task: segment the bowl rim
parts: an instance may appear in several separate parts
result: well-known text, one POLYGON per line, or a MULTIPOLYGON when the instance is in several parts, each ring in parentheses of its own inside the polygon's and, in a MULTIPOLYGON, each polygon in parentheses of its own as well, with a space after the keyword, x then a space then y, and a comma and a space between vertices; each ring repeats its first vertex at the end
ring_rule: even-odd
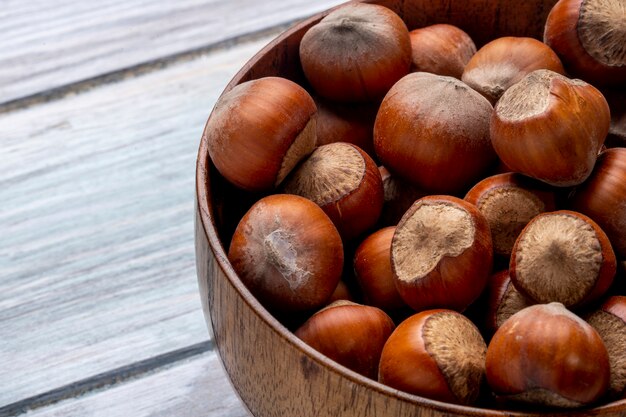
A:
MULTIPOLYGON (((277 335, 298 351, 339 376, 379 393, 413 405, 446 413, 454 413, 465 416, 496 417, 552 416, 557 417, 599 415, 612 412, 624 412, 626 408, 626 398, 598 406, 572 409, 556 409, 545 412, 493 409, 461 405, 434 400, 398 390, 361 375, 328 358, 305 343, 281 323, 259 302, 238 277, 227 257, 227 252, 218 235, 213 208, 209 198, 211 190, 210 174, 212 165, 208 151, 206 131, 210 114, 204 127, 197 156, 195 189, 196 193, 196 210, 199 214, 199 221, 214 257, 224 275, 238 294, 259 319, 266 323, 277 335)), ((244 65, 229 82, 220 95, 220 97, 240 83, 255 66, 268 52, 300 31, 316 23, 329 13, 345 4, 343 3, 293 24, 261 49, 249 60, 244 65)), ((378 0, 350 0, 349 3, 357 2, 378 4, 378 0)))

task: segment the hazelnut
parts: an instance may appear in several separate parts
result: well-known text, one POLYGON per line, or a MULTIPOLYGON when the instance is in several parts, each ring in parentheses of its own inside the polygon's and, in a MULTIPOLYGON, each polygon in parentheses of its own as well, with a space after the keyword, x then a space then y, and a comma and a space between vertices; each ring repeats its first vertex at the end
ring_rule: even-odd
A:
POLYGON ((600 308, 588 317, 587 321, 600 335, 608 351, 610 367, 610 384, 609 393, 611 398, 618 399, 626 398, 626 296, 612 296, 603 303, 600 308))
POLYGON ((341 300, 335 302, 316 313, 295 331, 295 335, 316 350, 346 367, 369 378, 376 379, 382 348, 395 327, 393 321, 381 309, 341 300))
POLYGON ((363 240, 356 250, 354 258, 354 269, 356 277, 363 294, 365 302, 370 305, 389 311, 399 310, 406 306, 396 289, 391 264, 391 243, 396 227, 391 226, 376 231, 363 240))
POLYGON ((429 196, 416 201, 401 219, 395 231, 391 245, 391 261, 396 287, 405 303, 417 311, 433 308, 445 308, 462 311, 478 298, 485 287, 491 273, 493 254, 490 230, 487 221, 474 205, 455 197, 445 196, 429 196))
POLYGON ((399 325, 389 338, 382 351, 379 370, 379 382, 409 393, 437 400, 466 405, 475 403, 480 394, 480 390, 485 373, 485 362, 486 344, 476 326, 462 314, 449 310, 438 309, 423 311, 408 318, 399 325))
POLYGON ((375 101, 383 97, 394 83, 409 72, 411 60, 411 49, 408 29, 400 17, 391 10, 380 5, 361 3, 349 3, 334 10, 306 32, 300 43, 300 59, 305 76, 318 94, 331 100, 347 102, 375 101))
POLYGON ((480 93, 494 105, 506 90, 534 70, 545 69, 564 74, 564 70, 560 60, 554 51, 545 44, 535 39, 526 37, 501 37, 490 42, 480 48, 468 62, 461 77, 462 81, 480 93))
POLYGON ((494 253, 506 257, 510 256, 512 248, 520 232, 532 218, 541 213, 555 209, 555 195, 546 185, 516 173, 505 173, 486 178, 475 185, 466 195, 464 200, 474 204, 487 220, 491 231, 494 253))
POLYGON ((568 307, 577 307, 598 300, 610 287, 616 273, 616 258, 607 236, 593 220, 577 212, 562 210, 538 215, 523 229, 515 243, 510 259, 510 276, 516 288, 525 296, 538 303, 559 302, 568 307))
POLYGON ((569 311, 560 302, 530 306, 513 315, 497 330, 488 346, 486 356, 486 375, 488 383, 495 394, 505 400, 552 407, 573 408, 594 403, 606 393, 609 383, 609 362, 607 350, 597 332, 583 320, 569 311))
POLYGON ((316 204, 302 197, 291 195, 276 194, 261 199, 255 203, 239 222, 232 239, 228 254, 228 258, 241 280, 267 309, 279 312, 304 311, 318 308, 325 304, 335 289, 341 276, 343 265, 343 247, 341 239, 331 220, 316 204))
POLYGON ((412 51, 412 61, 411 72, 429 72, 434 74, 454 77, 460 79, 465 66, 476 51, 476 47, 470 36, 458 27, 447 24, 436 24, 414 30, 409 33, 412 51))
POLYGON ((336 142, 345 142, 353 144, 365 151, 372 159, 376 158, 373 145, 373 127, 378 107, 368 104, 357 104, 353 103, 349 105, 340 103, 333 102, 320 98, 316 98, 315 101, 318 109, 317 128, 317 146, 323 145, 336 142))
POLYGON ((338 229, 341 236, 346 240, 354 238, 365 232, 374 226, 378 220, 382 210, 384 196, 381 176, 377 166, 371 158, 362 150, 354 145, 341 142, 336 142, 316 148, 313 153, 298 166, 284 183, 284 191, 289 194, 300 195, 317 203, 331 219, 338 229))
POLYGON ((449 194, 464 192, 486 174, 497 161, 489 136, 489 119, 493 110, 488 101, 465 84, 454 78, 420 72, 407 75, 394 85, 382 102, 374 126, 374 148, 382 163, 391 173, 411 183, 418 188, 427 192, 449 194))
POLYGON ((626 148, 613 148, 605 151, 600 155, 592 174, 586 182, 576 188, 570 202, 570 208, 585 214, 594 220, 607 234, 618 256, 622 260, 626 259, 626 148))
POLYGON ((626 27, 624 23, 626 18, 626 7, 623 1, 617 0, 559 0, 550 12, 545 25, 544 42, 554 49, 563 62, 568 72, 597 86, 608 85, 623 85, 626 80, 626 27))
POLYGON ((344 300, 347 301, 354 301, 354 298, 349 288, 343 280, 340 280, 337 285, 329 300, 328 301, 328 305, 336 301, 344 300))
POLYGON ((508 270, 503 270, 491 276, 488 282, 486 290, 485 311, 483 320, 485 325, 485 333, 491 336, 499 329, 506 320, 519 311, 533 304, 533 303, 522 295, 512 284, 508 270))
POLYGON ((591 85, 579 80, 572 80, 549 70, 538 70, 532 72, 506 91, 496 105, 491 120, 491 139, 496 152, 502 161, 512 170, 556 186, 572 186, 582 183, 591 173, 599 151, 607 134, 610 120, 608 104, 601 93, 591 85))
POLYGON ((379 170, 382 179, 384 192, 384 202, 380 222, 381 226, 395 226, 411 205, 417 200, 427 195, 427 194, 403 179, 391 174, 384 166, 379 166, 379 170))
POLYGON ((236 186, 249 191, 268 191, 278 186, 301 159, 314 150, 315 142, 317 108, 311 96, 301 87, 295 83, 286 79, 277 77, 265 77, 240 84, 222 96, 217 102, 204 130, 210 157, 218 171, 230 182, 236 186))

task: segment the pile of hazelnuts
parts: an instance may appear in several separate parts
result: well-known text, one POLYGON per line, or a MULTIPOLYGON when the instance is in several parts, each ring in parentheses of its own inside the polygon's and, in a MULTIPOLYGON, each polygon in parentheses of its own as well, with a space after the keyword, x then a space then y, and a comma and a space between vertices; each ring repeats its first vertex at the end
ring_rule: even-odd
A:
POLYGON ((306 32, 300 43, 300 63, 307 82, 301 85, 281 77, 266 77, 242 83, 223 95, 216 105, 205 130, 211 161, 228 182, 259 197, 240 221, 229 243, 228 257, 235 271, 254 296, 310 346, 351 370, 402 391, 445 402, 491 407, 513 407, 517 404, 555 408, 583 407, 626 398, 626 307, 624 265, 626 258, 626 147, 626 38, 626 3, 622 0, 560 0, 548 15, 543 41, 522 37, 502 37, 477 48, 468 34, 453 25, 438 24, 409 31, 402 19, 387 7, 351 2, 334 10, 306 32))

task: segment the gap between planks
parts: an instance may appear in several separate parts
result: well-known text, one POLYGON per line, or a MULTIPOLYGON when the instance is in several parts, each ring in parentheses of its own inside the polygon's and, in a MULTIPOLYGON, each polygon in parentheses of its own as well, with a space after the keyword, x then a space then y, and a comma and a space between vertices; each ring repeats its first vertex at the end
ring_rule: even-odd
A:
POLYGON ((167 68, 174 65, 190 61, 211 53, 231 48, 240 44, 252 42, 272 35, 276 36, 297 22, 302 21, 301 17, 285 23, 258 30, 245 34, 236 36, 200 47, 151 60, 143 63, 82 80, 16 99, 0 104, 0 115, 32 106, 62 99, 67 96, 81 93, 108 84, 122 81, 167 68))
POLYGON ((188 347, 169 352, 89 377, 19 401, 0 408, 0 417, 10 417, 57 403, 63 400, 76 397, 104 388, 110 388, 116 385, 175 365, 179 362, 195 357, 214 350, 214 342, 210 340, 205 342, 198 343, 188 347))
POLYGON ((177 362, 174 366, 169 366, 108 388, 94 391, 82 396, 71 398, 27 412, 23 417, 106 417, 117 416, 150 417, 248 417, 252 415, 239 398, 214 350, 177 362))
MULTIPOLYGON (((128 80, 167 68, 174 65, 191 61, 208 54, 224 50, 243 43, 252 42, 271 35, 276 35, 302 18, 298 18, 291 21, 230 38, 144 62, 124 68, 74 82, 4 103, 0 105, 0 115, 28 108, 32 106, 59 100, 106 85, 128 80)), ((208 341, 162 354, 73 382, 1 407, 0 416, 10 415, 56 403, 64 399, 82 394, 120 383, 168 366, 185 359, 212 350, 212 342, 208 341)))
POLYGON ((0 406, 6 406, 127 365, 206 341, 207 331, 198 296, 193 247, 193 185, 198 143, 206 118, 224 86, 247 60, 271 39, 264 38, 135 78, 107 85, 66 99, 3 115, 0 130, 3 141, 0 186, 0 229, 7 232, 0 241, 0 262, 4 275, 0 283, 0 381, 11 381, 0 389, 0 406))
POLYGON ((37 1, 3 0, 0 15, 0 29, 4 42, 0 44, 0 104, 80 81, 207 45, 240 35, 314 14, 337 4, 344 0, 320 0, 313 2, 302 0, 182 0, 175 1, 133 0, 101 0, 95 5, 90 2, 77 2, 73 0, 37 1))

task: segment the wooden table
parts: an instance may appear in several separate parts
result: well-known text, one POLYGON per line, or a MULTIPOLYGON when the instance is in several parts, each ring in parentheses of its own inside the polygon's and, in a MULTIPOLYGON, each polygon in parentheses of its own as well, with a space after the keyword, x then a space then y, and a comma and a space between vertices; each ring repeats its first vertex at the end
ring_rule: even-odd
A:
POLYGON ((292 22, 342 2, 338 0, 104 0, 97 2, 4 0, 0 9, 0 261, 0 416, 247 416, 219 363, 202 314, 195 273, 193 230, 195 158, 203 125, 221 91, 243 63, 292 22))

